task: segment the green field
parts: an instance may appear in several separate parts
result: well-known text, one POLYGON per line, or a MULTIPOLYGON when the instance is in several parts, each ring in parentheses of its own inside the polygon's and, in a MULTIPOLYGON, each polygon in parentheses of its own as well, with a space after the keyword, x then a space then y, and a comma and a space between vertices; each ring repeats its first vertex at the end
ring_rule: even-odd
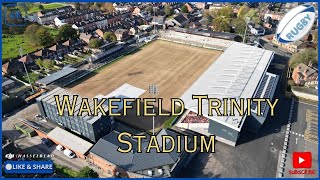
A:
POLYGON ((35 45, 33 46, 28 44, 23 34, 17 35, 4 34, 2 37, 2 63, 4 63, 8 61, 13 58, 17 58, 15 57, 19 56, 19 48, 22 47, 24 52, 23 52, 24 54, 29 53, 41 48, 41 46, 37 46, 35 45))
MULTIPOLYGON (((32 45, 30 45, 27 41, 24 36, 24 34, 13 35, 11 34, 3 34, 2 39, 2 63, 4 63, 13 58, 17 58, 15 57, 19 56, 19 48, 21 47, 23 48, 23 52, 24 54, 32 52, 38 49, 42 48, 42 46, 32 45)), ((58 29, 48 28, 47 28, 50 33, 54 36, 56 36, 58 33, 58 29)))
MULTIPOLYGON (((47 10, 59 8, 65 6, 65 4, 59 3, 50 3, 48 4, 42 4, 44 8, 44 10, 47 10)), ((35 13, 41 11, 41 8, 40 10, 36 4, 35 6, 31 8, 28 12, 29 14, 31 13, 35 13)))

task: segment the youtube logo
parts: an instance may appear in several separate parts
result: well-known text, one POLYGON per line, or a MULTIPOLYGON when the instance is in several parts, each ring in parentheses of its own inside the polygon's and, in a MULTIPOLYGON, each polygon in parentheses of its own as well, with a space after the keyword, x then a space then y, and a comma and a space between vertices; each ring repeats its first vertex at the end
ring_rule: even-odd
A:
POLYGON ((293 167, 296 168, 311 168, 312 166, 312 156, 311 152, 293 152, 293 159, 292 157, 293 163, 293 167))

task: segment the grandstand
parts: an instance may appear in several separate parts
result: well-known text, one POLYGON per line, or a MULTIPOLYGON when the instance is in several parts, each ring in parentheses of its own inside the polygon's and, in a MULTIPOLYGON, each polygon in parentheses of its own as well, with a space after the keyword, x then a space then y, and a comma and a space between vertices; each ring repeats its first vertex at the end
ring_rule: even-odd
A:
POLYGON ((178 32, 172 30, 168 30, 166 31, 160 32, 159 37, 159 39, 170 41, 178 43, 205 48, 224 51, 234 42, 232 41, 231 41, 215 38, 208 37, 191 34, 184 33, 178 32))
MULTIPOLYGON (((258 130, 265 120, 269 111, 269 107, 264 102, 261 109, 263 116, 257 116, 256 104, 252 104, 252 116, 248 117, 240 115, 236 113, 235 116, 218 116, 215 114, 212 116, 208 116, 208 108, 203 108, 203 117, 196 117, 191 115, 189 111, 196 113, 198 108, 197 101, 192 99, 192 94, 198 94, 207 95, 211 98, 217 98, 221 100, 224 98, 235 98, 239 101, 240 98, 268 98, 272 99, 277 85, 278 77, 279 76, 266 72, 269 65, 273 58, 273 52, 244 44, 236 42, 197 35, 171 31, 167 31, 160 34, 160 39, 195 46, 225 51, 193 84, 181 97, 185 104, 188 114, 180 118, 175 126, 192 130, 202 134, 208 135, 212 134, 216 135, 216 139, 230 145, 235 146, 241 130, 246 121, 245 128, 254 131, 258 130), (210 119, 207 124, 205 118, 210 119)), ((203 106, 207 107, 207 101, 203 101, 203 106)), ((224 112, 221 107, 221 112, 224 112)))
POLYGON ((37 81, 36 82, 39 86, 44 87, 51 85, 56 84, 62 79, 73 74, 74 73, 78 71, 78 69, 70 67, 67 67, 52 74, 48 76, 37 81))

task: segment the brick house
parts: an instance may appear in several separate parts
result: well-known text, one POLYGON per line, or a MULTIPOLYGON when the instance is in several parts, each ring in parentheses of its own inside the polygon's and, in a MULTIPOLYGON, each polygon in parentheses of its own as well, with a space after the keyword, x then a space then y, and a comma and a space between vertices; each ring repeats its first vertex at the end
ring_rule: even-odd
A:
POLYGON ((103 38, 105 32, 100 29, 98 29, 94 32, 101 38, 103 38))
POLYGON ((309 64, 309 66, 308 66, 302 63, 300 63, 294 70, 292 74, 292 79, 294 80, 295 84, 299 85, 303 85, 307 82, 314 81, 318 80, 318 73, 316 69, 311 66, 313 65, 309 64))
POLYGON ((16 59, 15 60, 11 60, 7 62, 2 65, 2 73, 6 75, 14 75, 20 73, 21 73, 25 70, 23 68, 23 64, 21 62, 16 59))
POLYGON ((129 30, 125 29, 117 29, 115 32, 115 34, 117 38, 118 41, 122 41, 128 39, 130 37, 129 32, 129 30))
POLYGON ((54 55, 54 52, 53 52, 46 48, 44 48, 42 49, 37 51, 33 53, 34 60, 39 59, 52 59, 54 55))
POLYGON ((35 63, 34 62, 34 60, 32 56, 27 54, 28 55, 25 55, 19 59, 19 61, 26 64, 27 65, 35 63))
POLYGON ((87 44, 89 44, 90 40, 94 38, 91 34, 83 33, 81 33, 79 37, 81 41, 82 41, 87 44))
POLYGON ((68 47, 63 45, 59 43, 58 43, 54 45, 48 48, 48 49, 54 53, 54 57, 56 58, 63 55, 64 54, 68 52, 68 47))
POLYGON ((63 46, 67 47, 69 51, 73 51, 80 43, 80 42, 76 40, 71 39, 69 40, 68 40, 62 43, 63 46))

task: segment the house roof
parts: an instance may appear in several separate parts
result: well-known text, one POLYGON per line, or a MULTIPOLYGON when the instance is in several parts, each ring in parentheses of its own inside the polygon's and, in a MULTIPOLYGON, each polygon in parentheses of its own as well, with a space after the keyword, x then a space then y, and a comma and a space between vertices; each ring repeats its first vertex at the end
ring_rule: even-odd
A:
POLYGON ((299 40, 297 42, 296 40, 293 44, 298 47, 304 43, 303 41, 299 40))
POLYGON ((126 29, 118 29, 114 32, 117 34, 122 34, 126 32, 128 32, 128 30, 126 29))
POLYGON ((165 16, 154 16, 152 20, 152 23, 163 24, 165 19, 165 16))
POLYGON ((50 47, 49 50, 53 51, 57 51, 61 49, 65 48, 65 46, 59 43, 57 43, 57 44, 50 47))
MULTIPOLYGON (((158 153, 153 149, 151 149, 150 153, 146 153, 146 149, 148 145, 149 141, 147 140, 142 140, 142 153, 137 153, 137 142, 133 139, 127 137, 123 138, 131 142, 133 146, 132 152, 126 153, 121 153, 117 150, 119 146, 124 149, 127 148, 127 145, 120 143, 117 139, 119 132, 113 130, 112 132, 100 139, 89 152, 92 153, 128 171, 133 172, 159 167, 167 165, 171 165, 175 163, 180 157, 181 153, 177 153, 176 149, 178 144, 175 145, 175 149, 170 153, 158 153)), ((166 129, 162 129, 157 136, 157 139, 159 146, 162 146, 161 135, 170 135, 176 139, 178 134, 170 130, 166 129)), ((171 141, 167 141, 167 148, 171 147, 171 141)), ((181 141, 181 149, 184 149, 184 141, 181 141)))
POLYGON ((103 38, 104 34, 104 33, 101 29, 97 29, 95 32, 96 34, 102 38, 103 38))
POLYGON ((34 54, 33 52, 33 55, 39 57, 48 56, 50 52, 51 51, 45 48, 43 49, 42 49, 38 51, 37 50, 34 54))
POLYGON ((302 63, 300 63, 296 68, 298 71, 303 73, 303 75, 306 75, 308 77, 313 74, 318 72, 314 69, 302 63))
POLYGON ((17 69, 16 70, 22 66, 19 66, 23 64, 22 63, 16 59, 12 60, 11 60, 3 64, 2 67, 3 70, 13 69, 17 69))
POLYGON ((30 61, 33 61, 33 59, 30 55, 26 55, 22 57, 18 60, 21 62, 26 63, 30 61))
POLYGON ((77 42, 76 41, 71 39, 72 40, 68 40, 62 43, 62 45, 67 46, 68 46, 68 47, 73 45, 77 42))
POLYGON ((179 23, 181 24, 189 20, 182 14, 177 15, 179 16, 174 17, 174 21, 175 20, 179 23))
POLYGON ((88 43, 92 37, 92 35, 91 34, 81 33, 80 35, 80 39, 81 39, 86 42, 88 43))

